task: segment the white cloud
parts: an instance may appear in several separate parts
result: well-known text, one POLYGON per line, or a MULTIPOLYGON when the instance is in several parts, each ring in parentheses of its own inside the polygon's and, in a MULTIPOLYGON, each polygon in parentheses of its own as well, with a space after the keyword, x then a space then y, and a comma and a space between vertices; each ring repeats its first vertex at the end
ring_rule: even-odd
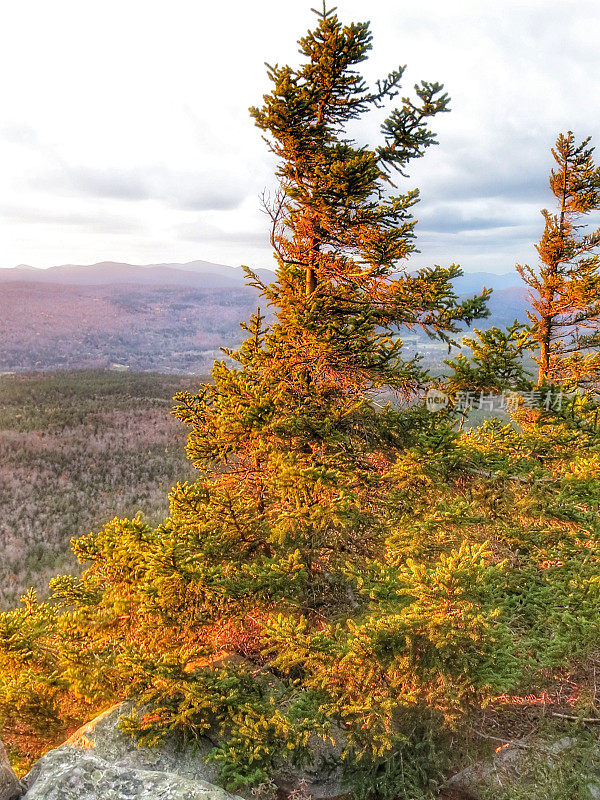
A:
MULTIPOLYGON (((296 40, 313 21, 309 2, 275 0, 215 4, 188 0, 102 0, 27 1, 5 7, 0 37, 0 165, 0 243, 3 267, 22 262, 38 265, 111 259, 138 262, 195 259, 271 266, 267 219, 260 212, 259 193, 272 181, 273 161, 246 111, 268 89, 263 61, 297 63, 296 40)), ((600 15, 598 1, 486 0, 435 0, 410 6, 393 0, 339 0, 339 13, 345 20, 371 18, 375 40, 371 60, 364 66, 372 79, 405 62, 407 88, 420 78, 443 81, 452 98, 452 112, 435 122, 441 142, 414 166, 408 186, 419 185, 423 199, 415 214, 423 222, 417 263, 462 261, 466 269, 511 270, 515 262, 535 258, 532 244, 541 232, 539 209, 551 202, 547 187, 551 145, 558 131, 572 128, 579 137, 591 134, 600 145, 600 123, 594 104, 600 90, 597 49, 600 15)), ((357 126, 361 139, 377 137, 376 123, 357 126)))

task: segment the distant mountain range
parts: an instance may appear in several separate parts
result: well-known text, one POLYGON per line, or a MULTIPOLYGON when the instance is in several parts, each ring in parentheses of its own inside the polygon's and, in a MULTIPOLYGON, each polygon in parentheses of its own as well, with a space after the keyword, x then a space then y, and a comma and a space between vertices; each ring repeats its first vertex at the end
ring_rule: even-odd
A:
POLYGON ((493 289, 495 291, 513 288, 524 288, 523 282, 516 271, 512 271, 514 272, 498 274, 483 272, 466 273, 462 276, 454 280, 454 285, 459 294, 471 294, 480 292, 483 286, 493 289))
MULTIPOLYGON (((22 265, 12 268, 0 269, 0 283, 15 282, 40 283, 79 286, 97 286, 131 284, 142 286, 182 286, 198 288, 220 288, 244 285, 244 274, 242 269, 199 260, 185 263, 172 263, 141 265, 107 261, 89 265, 63 265, 42 269, 22 265)), ((274 278, 274 272, 264 269, 259 269, 255 272, 263 279, 269 281, 274 278)))
MULTIPOLYGON (((42 269, 23 266, 0 270, 0 372, 69 368, 124 368, 173 372, 205 373, 219 354, 219 346, 235 346, 244 337, 238 323, 248 318, 258 305, 266 306, 255 288, 246 286, 242 269, 203 261, 139 266, 108 261, 88 266, 65 265, 42 269)), ((456 280, 456 288, 461 297, 480 292, 483 285, 495 289, 489 302, 491 317, 478 323, 479 327, 506 326, 516 319, 526 320, 527 295, 516 274, 470 273, 456 280)), ((270 270, 258 269, 257 273, 264 282, 271 282, 275 276, 270 270)), ((420 335, 425 353, 431 345, 420 335)), ((433 359, 439 358, 434 349, 429 353, 433 359)))
MULTIPOLYGON (((219 288, 244 285, 244 274, 242 268, 197 260, 183 263, 164 263, 141 265, 108 261, 87 265, 66 264, 42 269, 21 265, 11 268, 0 268, 0 282, 29 282, 81 286, 121 284, 187 286, 202 288, 219 288)), ((523 284, 516 272, 498 274, 482 272, 465 273, 454 282, 459 294, 468 294, 480 291, 483 286, 496 290, 516 287, 523 284)), ((274 271, 262 268, 254 271, 264 280, 271 281, 274 277, 274 271)))

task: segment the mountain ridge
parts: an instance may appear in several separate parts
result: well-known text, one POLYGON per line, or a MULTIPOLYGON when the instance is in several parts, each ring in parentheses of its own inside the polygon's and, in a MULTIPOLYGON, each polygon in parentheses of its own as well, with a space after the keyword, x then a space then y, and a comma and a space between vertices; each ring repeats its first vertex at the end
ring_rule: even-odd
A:
MULTIPOLYGON (((244 286, 245 276, 241 267, 235 267, 204 261, 197 261, 137 265, 124 262, 104 261, 88 265, 66 264, 58 265, 43 269, 24 265, 8 268, 0 268, 0 283, 22 282, 79 286, 97 286, 120 285, 129 283, 144 286, 182 286, 198 288, 215 288, 244 286)), ((256 272, 261 279, 270 282, 276 277, 274 272, 260 267, 256 272)))
MULTIPOLYGON (((0 372, 34 370, 127 367, 134 371, 207 373, 222 346, 236 347, 244 337, 238 322, 246 319, 260 306, 269 319, 271 313, 256 287, 247 286, 243 269, 201 261, 178 264, 132 265, 111 261, 90 265, 62 265, 44 270, 25 266, 0 270, 0 372)), ((480 292, 484 284, 494 290, 489 301, 491 316, 474 327, 507 326, 515 320, 526 321, 527 293, 524 286, 518 286, 517 275, 474 273, 456 279, 455 287, 461 299, 480 292)), ((255 271, 267 284, 275 279, 275 273, 264 269, 255 271)), ((428 352, 432 345, 416 331, 421 348, 428 352)), ((440 359, 437 350, 431 357, 440 359)))
MULTIPOLYGON (((0 283, 22 281, 30 283, 49 283, 65 285, 104 285, 134 283, 141 285, 176 285, 203 288, 212 288, 245 285, 245 276, 242 268, 201 260, 194 260, 189 262, 163 262, 139 265, 116 261, 103 261, 88 265, 64 264, 43 268, 38 268, 23 264, 8 268, 0 268, 0 283)), ((497 290, 521 287, 523 283, 516 272, 502 273, 475 272, 464 274, 453 282, 458 294, 479 293, 483 286, 497 290)), ((274 271, 266 268, 258 268, 254 271, 263 280, 270 282, 276 277, 274 271)))

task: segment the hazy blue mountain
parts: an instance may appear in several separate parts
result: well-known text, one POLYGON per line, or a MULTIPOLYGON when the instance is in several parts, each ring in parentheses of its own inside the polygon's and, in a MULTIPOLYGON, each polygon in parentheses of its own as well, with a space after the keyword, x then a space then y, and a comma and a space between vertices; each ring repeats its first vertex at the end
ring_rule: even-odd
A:
POLYGON ((499 274, 480 272, 466 273, 455 280, 454 285, 460 294, 469 294, 481 291, 482 287, 491 288, 496 291, 524 285, 520 277, 516 271, 499 274))
MULTIPOLYGON (((68 264, 39 269, 26 265, 0 269, 0 282, 19 281, 68 285, 101 285, 122 284, 187 286, 201 288, 211 288, 244 285, 244 275, 241 268, 199 260, 182 263, 162 263, 143 265, 106 261, 90 265, 68 264)), ((459 294, 470 294, 481 291, 483 286, 497 290, 502 290, 523 285, 518 273, 514 272, 497 274, 483 272, 467 273, 455 281, 455 286, 459 294)), ((269 269, 257 269, 257 274, 267 281, 273 280, 275 274, 269 269)))
POLYGON ((476 323, 474 327, 487 328, 493 326, 504 327, 510 324, 516 319, 523 322, 527 322, 527 311, 530 307, 528 299, 528 290, 518 274, 514 272, 502 274, 496 274, 481 272, 468 273, 455 280, 454 285, 460 297, 467 297, 480 292, 484 286, 489 289, 493 289, 488 305, 491 313, 489 318, 476 323))
POLYGON ((480 327, 487 328, 493 326, 504 327, 510 324, 516 319, 522 322, 528 322, 527 311, 530 308, 528 300, 528 291, 523 285, 494 290, 488 303, 491 313, 488 319, 476 324, 475 327, 480 327))

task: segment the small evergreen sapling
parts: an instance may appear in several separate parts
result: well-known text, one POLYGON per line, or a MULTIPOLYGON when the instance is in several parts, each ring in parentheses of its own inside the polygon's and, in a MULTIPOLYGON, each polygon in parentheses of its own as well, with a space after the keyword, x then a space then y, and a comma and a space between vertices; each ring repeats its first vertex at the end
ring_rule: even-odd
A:
POLYGON ((514 391, 525 390, 532 385, 524 365, 524 359, 531 346, 531 333, 528 327, 516 321, 504 330, 494 327, 484 330, 474 329, 475 337, 464 337, 463 342, 471 351, 470 359, 461 353, 454 359, 443 362, 452 369, 447 381, 448 388, 452 392, 462 390, 475 392, 496 393, 509 389, 514 391))

